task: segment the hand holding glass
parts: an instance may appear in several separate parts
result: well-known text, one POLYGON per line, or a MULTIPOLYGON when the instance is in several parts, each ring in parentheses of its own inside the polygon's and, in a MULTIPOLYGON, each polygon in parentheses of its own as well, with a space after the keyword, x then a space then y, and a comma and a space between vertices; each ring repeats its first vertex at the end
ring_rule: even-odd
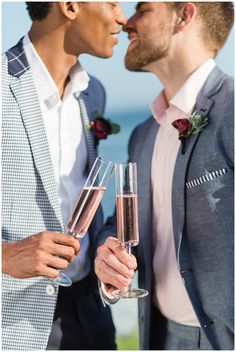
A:
MULTIPOLYGON (((112 175, 114 168, 114 164, 111 162, 107 162, 98 157, 95 161, 84 186, 79 196, 78 200, 72 213, 70 217, 66 228, 68 233, 79 239, 83 238, 87 231, 95 214, 97 209, 106 190, 108 184, 112 175)), ((62 286, 70 286, 73 282, 63 273, 59 271, 59 275, 54 281, 58 284, 62 286)))
MULTIPOLYGON (((117 220, 117 225, 118 239, 121 244, 126 248, 128 253, 131 254, 131 248, 138 245, 139 241, 138 211, 137 177, 137 168, 136 163, 130 163, 126 164, 120 163, 122 164, 116 164, 115 170, 116 178, 116 198, 117 220)), ((148 291, 143 289, 135 288, 131 288, 131 284, 128 290, 124 292, 116 289, 113 293, 114 296, 124 298, 140 298, 144 297, 148 295, 148 291)))

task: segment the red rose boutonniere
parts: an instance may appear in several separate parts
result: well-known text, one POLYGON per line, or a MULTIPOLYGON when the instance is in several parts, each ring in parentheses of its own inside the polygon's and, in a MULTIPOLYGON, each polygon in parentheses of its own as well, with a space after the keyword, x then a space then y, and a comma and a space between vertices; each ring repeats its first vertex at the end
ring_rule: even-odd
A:
POLYGON ((172 124, 178 131, 179 137, 180 142, 181 140, 181 154, 184 154, 185 150, 186 140, 192 135, 197 134, 200 132, 207 126, 208 122, 208 117, 202 115, 196 111, 194 113, 189 116, 189 119, 185 118, 186 119, 179 119, 175 120, 172 124))
POLYGON ((100 113, 96 112, 95 117, 95 119, 90 122, 87 127, 87 131, 92 131, 94 135, 96 145, 98 145, 100 139, 106 139, 108 135, 112 134, 116 134, 120 132, 120 127, 118 124, 114 123, 109 119, 105 119, 100 113))

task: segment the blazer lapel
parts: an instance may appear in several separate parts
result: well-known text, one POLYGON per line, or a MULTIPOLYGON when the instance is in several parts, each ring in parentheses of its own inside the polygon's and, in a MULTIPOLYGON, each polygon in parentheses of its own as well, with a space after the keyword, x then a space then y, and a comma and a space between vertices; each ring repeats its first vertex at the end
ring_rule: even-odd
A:
POLYGON ((28 138, 36 169, 42 181, 46 193, 57 218, 63 229, 63 224, 61 210, 58 198, 58 194, 55 180, 53 167, 50 155, 49 147, 42 115, 38 101, 38 97, 30 71, 30 67, 25 54, 23 46, 23 38, 21 38, 19 42, 5 53, 8 59, 8 72, 12 77, 10 81, 10 87, 18 102, 22 118, 28 138))
POLYGON ((37 171, 42 181, 45 191, 58 219, 62 226, 62 218, 61 211, 58 199, 58 194, 56 184, 54 177, 54 172, 50 154, 48 142, 44 125, 43 119, 38 101, 38 98, 30 71, 28 71, 18 78, 13 80, 10 84, 12 91, 15 96, 19 106, 22 118, 28 138, 34 161, 37 171))
POLYGON ((17 44, 6 52, 6 55, 8 59, 8 70, 9 74, 13 76, 18 78, 23 75, 26 71, 30 69, 30 67, 26 56, 24 51, 23 44, 23 38, 21 38, 17 44))
POLYGON ((88 154, 88 166, 89 170, 91 169, 94 162, 97 156, 97 149, 96 151, 95 141, 92 132, 87 129, 87 127, 90 122, 91 117, 94 115, 95 111, 92 107, 88 100, 88 93, 84 90, 77 99, 80 107, 82 121, 85 135, 86 139, 88 154))
POLYGON ((145 257, 145 262, 149 263, 152 257, 152 238, 150 238, 152 231, 152 198, 151 175, 151 165, 153 149, 158 128, 158 126, 154 120, 149 128, 148 132, 145 137, 145 141, 144 139, 137 142, 142 143, 142 152, 136 156, 138 165, 137 171, 138 177, 139 210, 140 239, 140 244, 137 249, 140 255, 145 257))
MULTIPOLYGON (((172 205, 173 223, 173 227, 176 251, 177 259, 179 259, 179 252, 185 221, 185 211, 186 189, 185 185, 187 180, 186 179, 186 174, 188 167, 189 162, 195 146, 198 140, 200 134, 197 134, 190 137, 187 141, 185 150, 185 154, 183 154, 179 151, 176 162, 175 167, 173 179, 172 194, 172 205)), ((209 117, 208 115, 213 105, 213 101, 209 98, 214 94, 215 94, 220 87, 223 81, 224 74, 216 67, 212 72, 206 82, 199 95, 197 99, 195 110, 204 115, 209 117)))

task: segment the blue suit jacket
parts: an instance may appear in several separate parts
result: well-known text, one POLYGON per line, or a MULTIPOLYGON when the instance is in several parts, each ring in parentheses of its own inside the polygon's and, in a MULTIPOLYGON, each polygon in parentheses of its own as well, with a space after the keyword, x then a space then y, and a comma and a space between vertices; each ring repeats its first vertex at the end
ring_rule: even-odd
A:
MULTIPOLYGON (((20 40, 18 44, 6 52, 3 56, 2 116, 2 199, 3 203, 2 216, 2 240, 8 242, 15 242, 35 233, 47 230, 62 231, 62 219, 48 143, 37 95, 30 69, 20 40)), ((55 293, 51 295, 52 290, 48 289, 50 282, 47 278, 39 277, 28 279, 19 279, 3 274, 2 285, 2 345, 4 349, 45 349, 53 320, 54 310, 57 298, 58 286, 54 287, 55 293)), ((91 76, 88 88, 82 92, 78 100, 78 108, 80 108, 88 150, 88 172, 97 156, 97 151, 92 133, 87 131, 86 127, 96 110, 103 114, 105 102, 105 93, 101 84, 91 76)), ((93 260, 98 243, 98 239, 102 241, 101 237, 97 238, 97 231, 103 224, 101 207, 97 212, 89 231, 91 260, 93 260)))
MULTIPOLYGON (((233 349, 233 279, 234 255, 233 251, 234 219, 233 201, 234 187, 234 150, 233 146, 234 140, 233 132, 234 126, 234 87, 233 80, 223 73, 216 67, 210 75, 198 96, 195 109, 202 114, 208 116, 209 121, 205 130, 198 134, 190 137, 187 141, 185 154, 178 153, 175 167, 172 190, 172 209, 174 238, 179 269, 184 280, 187 291, 197 316, 211 344, 213 349, 233 349)), ((140 285, 152 292, 152 226, 151 161, 153 148, 158 126, 152 117, 135 130, 130 141, 129 154, 130 160, 138 162, 139 206, 140 228, 141 239, 138 248, 138 265, 140 285)), ((150 314, 152 293, 148 297, 139 301, 139 317, 142 349, 149 349, 150 314)))
MULTIPOLYGON (((178 153, 173 179, 172 192, 172 210, 174 239, 179 268, 189 296, 197 316, 213 349, 233 349, 233 277, 234 258, 233 247, 233 239, 234 231, 233 224, 234 212, 233 208, 234 178, 234 151, 233 146, 234 138, 233 134, 234 102, 233 80, 222 72, 216 67, 209 76, 197 99, 195 110, 204 115, 208 116, 208 125, 201 133, 191 136, 186 143, 185 154, 178 153)), ((151 164, 153 149, 156 136, 159 126, 152 117, 135 129, 131 137, 129 147, 129 160, 137 162, 138 172, 140 242, 137 250, 139 281, 140 287, 147 289, 150 294, 145 298, 139 299, 139 319, 141 348, 145 350, 150 349, 150 340, 151 306, 153 295, 153 280, 152 259, 153 255, 152 240, 152 205, 151 164)), ((110 218, 104 231, 111 234, 114 230, 114 218, 110 218)))

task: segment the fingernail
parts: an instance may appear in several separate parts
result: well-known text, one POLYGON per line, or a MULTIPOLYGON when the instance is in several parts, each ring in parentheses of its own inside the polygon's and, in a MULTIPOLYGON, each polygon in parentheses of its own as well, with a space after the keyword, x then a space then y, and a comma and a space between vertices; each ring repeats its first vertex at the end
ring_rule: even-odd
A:
POLYGON ((126 272, 126 276, 129 278, 132 278, 134 275, 134 271, 132 270, 130 270, 126 272))
POLYGON ((132 262, 128 262, 127 264, 129 268, 129 269, 133 269, 134 268, 134 264, 132 262))

